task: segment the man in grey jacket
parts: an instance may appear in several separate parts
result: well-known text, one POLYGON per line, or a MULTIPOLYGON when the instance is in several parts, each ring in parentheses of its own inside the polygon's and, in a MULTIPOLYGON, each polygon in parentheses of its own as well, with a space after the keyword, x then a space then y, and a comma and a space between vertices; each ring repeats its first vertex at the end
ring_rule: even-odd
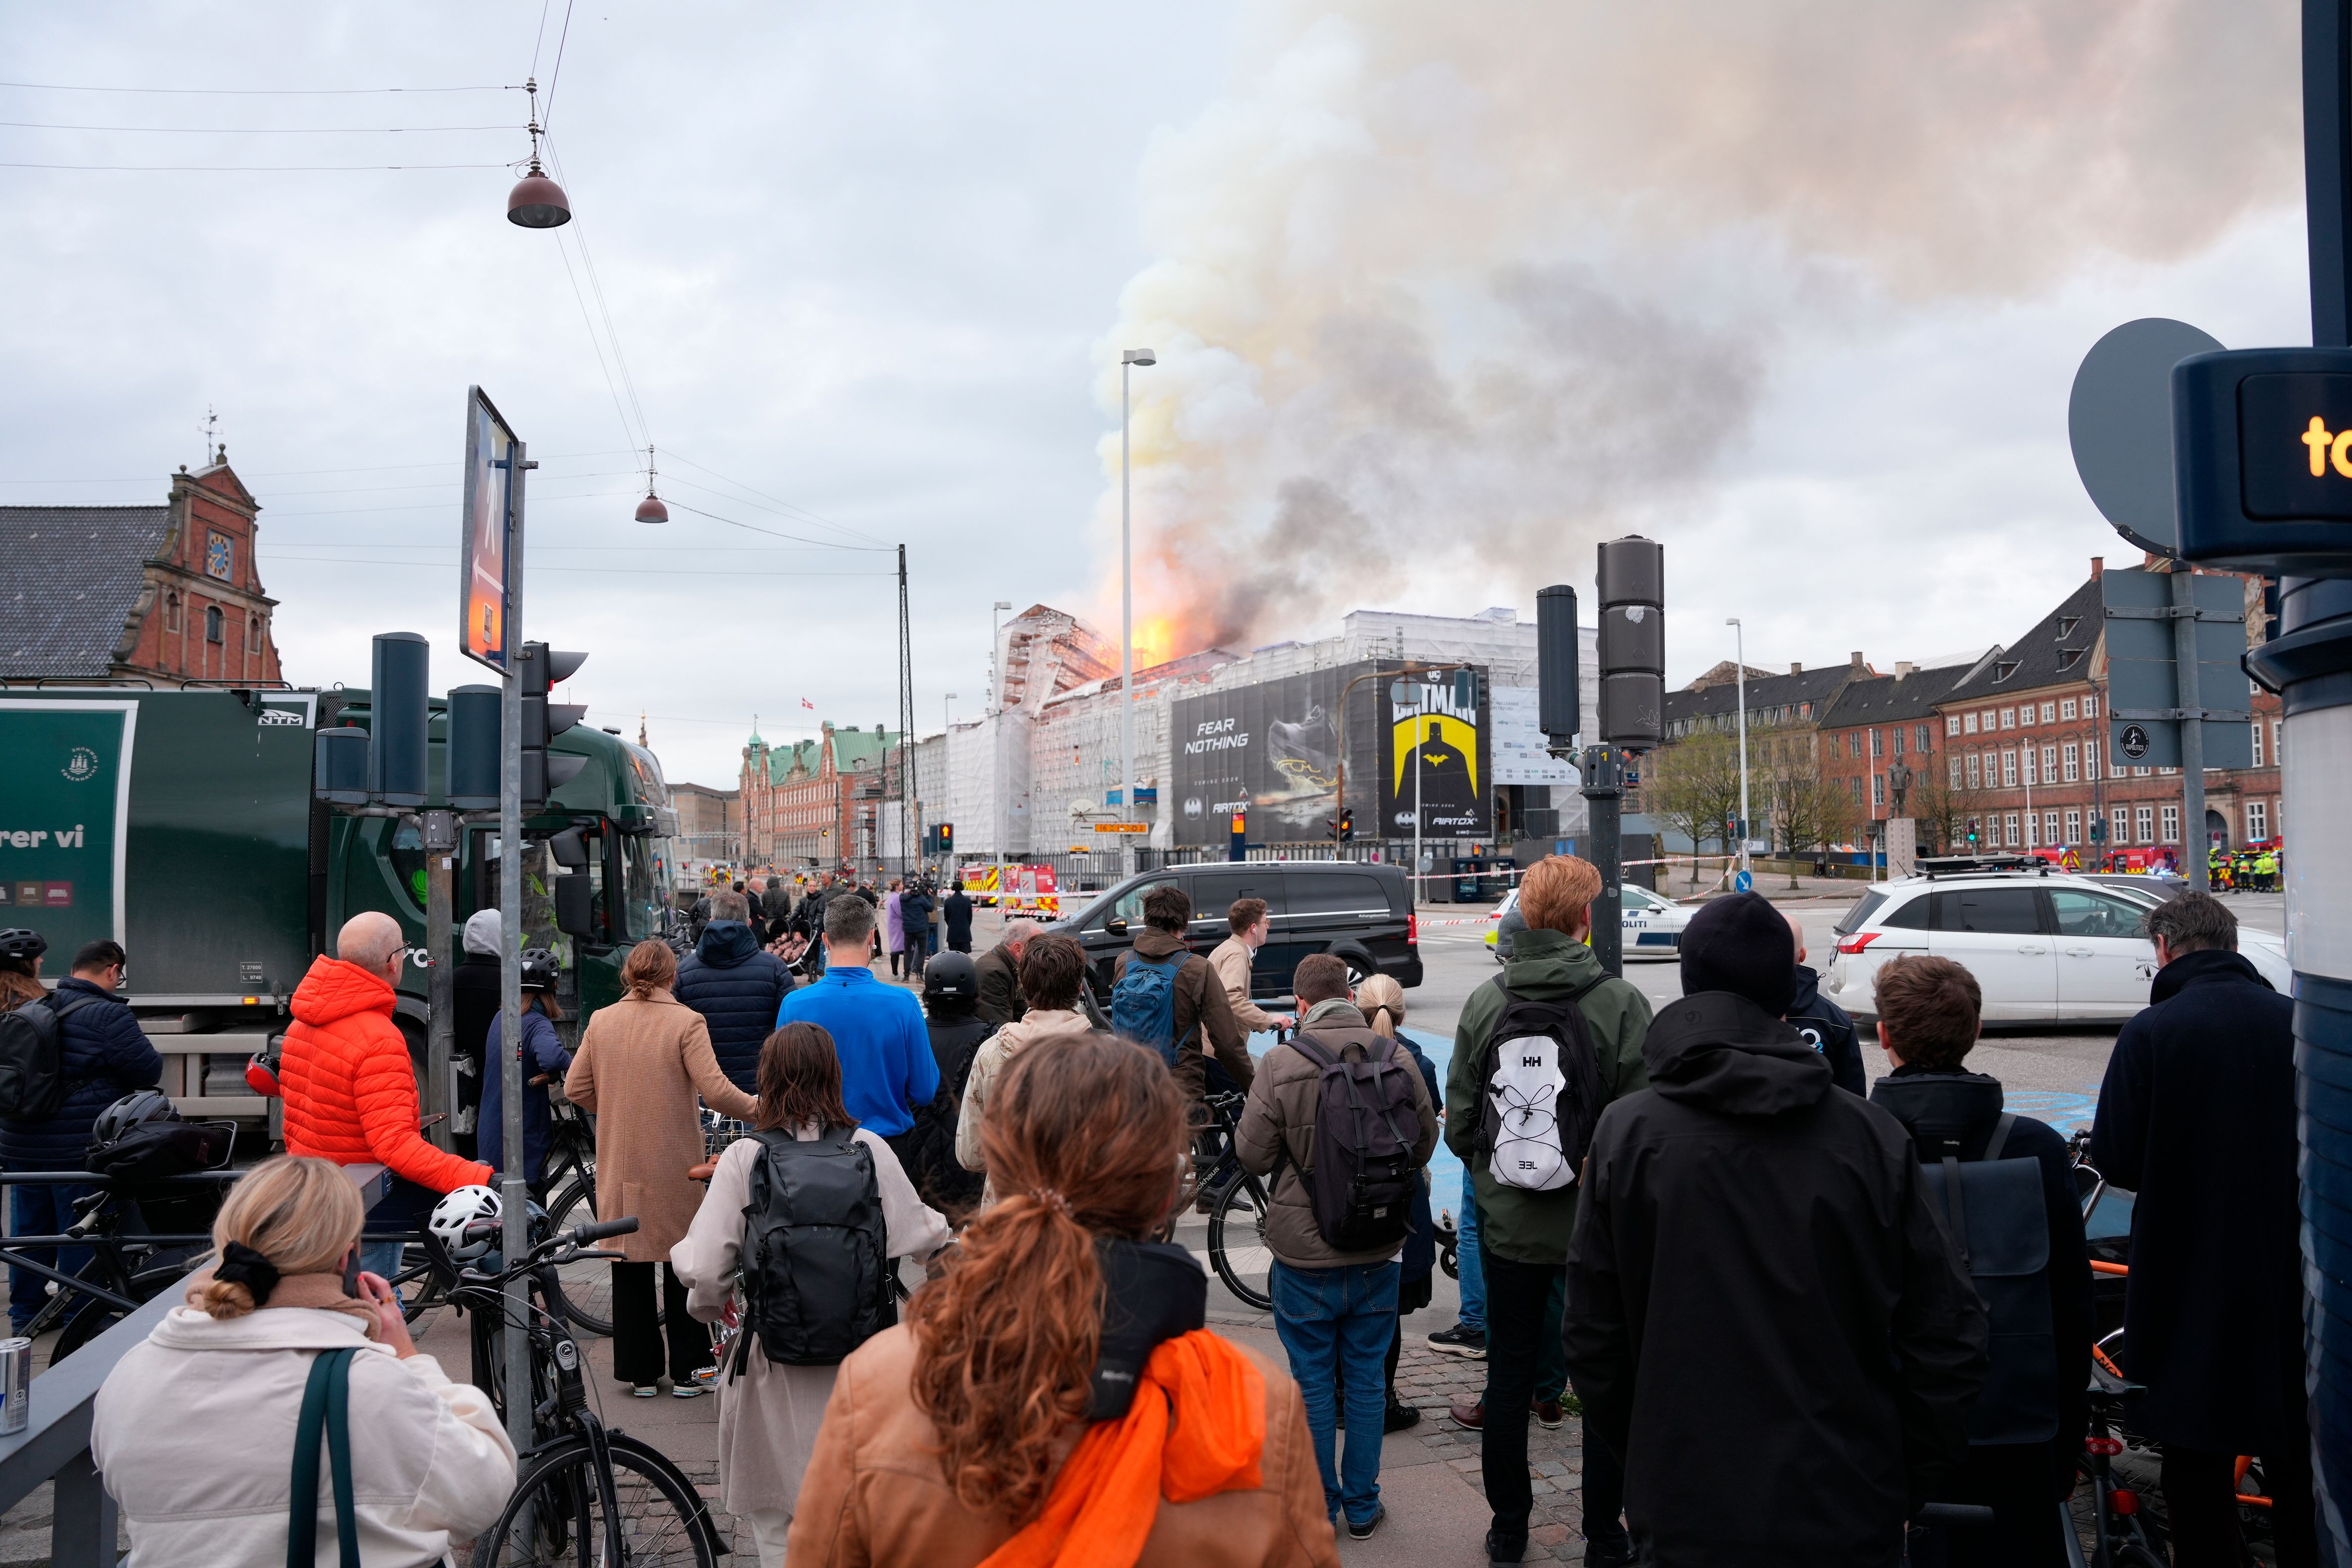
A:
MULTIPOLYGON (((1325 1241, 1312 1212, 1310 1180, 1316 1163, 1315 1135, 1323 1069, 1293 1044, 1277 1045, 1260 1063, 1234 1137, 1239 1162, 1255 1175, 1274 1177, 1265 1238, 1274 1256, 1270 1281, 1277 1329, 1306 1405, 1329 1510, 1345 1510, 1349 1536, 1367 1539, 1384 1515, 1377 1484, 1385 1412, 1386 1355, 1395 1327, 1402 1243, 1364 1252, 1343 1252, 1325 1241), (1345 1384, 1348 1434, 1344 1459, 1336 1463, 1334 1382, 1345 1384)), ((1344 961, 1330 953, 1303 959, 1294 974, 1293 990, 1304 1012, 1298 1032, 1343 1061, 1366 1061, 1397 1047, 1370 1029, 1351 1001, 1344 961)), ((1417 1119, 1412 1150, 1416 1165, 1424 1165, 1435 1147, 1438 1121, 1425 1083, 1409 1058, 1398 1052, 1417 1119)))

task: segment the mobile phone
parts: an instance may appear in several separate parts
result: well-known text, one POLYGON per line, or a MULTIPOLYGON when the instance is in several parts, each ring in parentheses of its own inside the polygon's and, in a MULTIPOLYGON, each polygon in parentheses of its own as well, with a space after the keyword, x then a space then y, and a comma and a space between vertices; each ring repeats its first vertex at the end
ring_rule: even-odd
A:
POLYGON ((362 1296, 359 1287, 360 1272, 360 1250, 355 1247, 346 1254, 342 1269, 341 1283, 343 1292, 348 1298, 358 1299, 362 1296))

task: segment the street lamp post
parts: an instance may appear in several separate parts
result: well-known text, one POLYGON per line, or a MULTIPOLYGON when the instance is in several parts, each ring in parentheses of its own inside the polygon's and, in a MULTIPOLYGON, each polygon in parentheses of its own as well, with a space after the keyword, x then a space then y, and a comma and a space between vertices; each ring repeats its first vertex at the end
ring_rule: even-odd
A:
POLYGON ((1003 811, 1001 795, 1001 741, 995 717, 999 710, 1001 628, 996 616, 1013 607, 1009 601, 994 601, 992 606, 992 637, 985 715, 988 721, 986 736, 990 750, 990 773, 991 828, 987 852, 1000 862, 1003 857, 1003 811))
MULTIPOLYGON (((1130 530, 1130 494, 1129 380, 1132 367, 1155 365, 1157 358, 1150 348, 1123 351, 1121 384, 1121 516, 1122 673, 1120 710, 1121 731, 1121 806, 1124 818, 1134 821, 1132 586, 1130 530)), ((1137 867, 1133 834, 1122 834, 1122 878, 1132 877, 1137 867)))
POLYGON ((1748 852, 1750 801, 1746 710, 1744 692, 1744 629, 1740 618, 1731 617, 1725 623, 1736 632, 1736 680, 1738 710, 1738 738, 1740 781, 1740 805, 1738 867, 1743 873, 1749 870, 1748 852))

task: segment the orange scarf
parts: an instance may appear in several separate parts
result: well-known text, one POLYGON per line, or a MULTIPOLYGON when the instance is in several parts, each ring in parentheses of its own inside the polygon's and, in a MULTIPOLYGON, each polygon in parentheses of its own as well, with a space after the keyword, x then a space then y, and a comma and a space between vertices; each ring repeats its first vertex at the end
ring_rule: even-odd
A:
POLYGON ((980 1568, 1134 1568, 1156 1518, 1158 1498, 1182 1504, 1231 1489, 1255 1489, 1263 1485, 1260 1463, 1265 1435, 1265 1384, 1259 1370, 1231 1343, 1205 1330, 1195 1330, 1159 1344, 1139 1379, 1133 1404, 1124 1419, 1092 1425, 1061 1468, 1041 1515, 987 1557, 980 1568))

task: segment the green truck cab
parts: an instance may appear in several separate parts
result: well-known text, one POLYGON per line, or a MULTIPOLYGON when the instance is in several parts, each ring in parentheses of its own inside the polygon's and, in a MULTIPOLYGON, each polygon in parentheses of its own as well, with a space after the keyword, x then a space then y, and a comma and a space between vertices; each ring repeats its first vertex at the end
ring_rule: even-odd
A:
MULTIPOLYGON (((130 953, 122 994, 165 1059, 165 1089, 185 1114, 276 1124, 278 1101, 250 1093, 243 1074, 247 1058, 285 1031, 293 990, 350 916, 374 909, 398 919, 411 943, 395 1014, 423 1072, 431 1023, 432 968, 460 957, 428 943, 429 896, 435 874, 448 875, 453 934, 476 909, 497 907, 499 863, 494 821, 458 820, 457 850, 433 866, 420 813, 352 812, 313 797, 314 755, 320 729, 369 724, 368 692, 357 689, 145 689, 104 685, 0 690, 0 927, 31 927, 48 940, 44 976, 58 977, 81 942, 111 936, 130 953)), ((579 725, 554 738, 551 749, 586 763, 525 826, 525 943, 562 956, 566 1033, 621 994, 619 969, 635 942, 660 938, 674 863, 675 814, 657 758, 616 735, 579 725), (582 829, 595 891, 590 929, 574 935, 557 931, 547 883, 555 867, 545 840, 571 827, 582 829)), ((443 805, 446 713, 440 699, 431 701, 429 811, 443 805)), ((428 1108, 459 1110, 472 1098, 427 1078, 422 1098, 428 1108)))

